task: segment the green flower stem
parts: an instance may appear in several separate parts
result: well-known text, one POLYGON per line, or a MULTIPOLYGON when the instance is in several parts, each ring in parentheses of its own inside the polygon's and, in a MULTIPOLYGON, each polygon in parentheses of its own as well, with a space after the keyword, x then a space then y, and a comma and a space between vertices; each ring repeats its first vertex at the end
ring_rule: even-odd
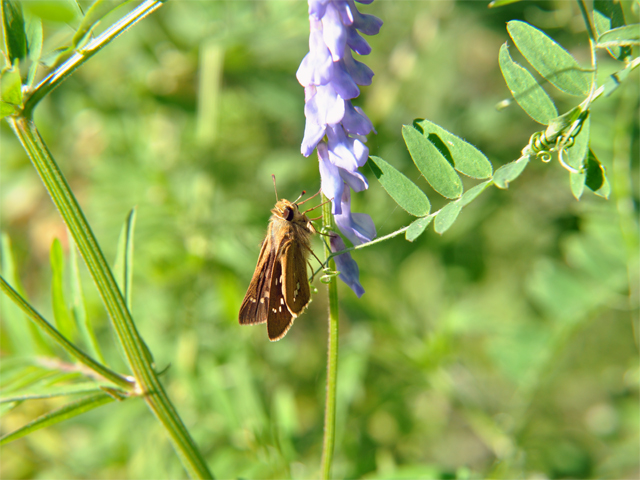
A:
POLYGON ((86 45, 79 51, 75 53, 65 62, 57 68, 46 77, 36 86, 24 105, 22 115, 27 118, 31 118, 33 110, 38 103, 80 66, 123 32, 136 23, 163 5, 164 1, 152 0, 147 0, 110 27, 104 32, 86 45))
POLYGON ((111 370, 100 363, 92 359, 70 342, 54 327, 36 311, 32 308, 26 300, 6 282, 4 278, 0 275, 0 289, 20 308, 25 312, 27 316, 41 328, 66 351, 84 365, 101 376, 130 392, 135 385, 135 380, 131 378, 127 378, 111 370))
POLYGON ((22 144, 73 237, 103 300, 119 340, 122 346, 139 388, 138 394, 142 395, 149 407, 165 428, 188 474, 193 478, 213 478, 207 466, 161 384, 146 352, 146 347, 136 328, 125 301, 92 231, 84 215, 60 170, 32 121, 21 117, 7 117, 8 121, 22 144))
MULTIPOLYGON (((338 355, 338 323, 339 317, 338 304, 337 279, 334 275, 328 284, 329 302, 327 371, 326 395, 324 429, 323 450, 321 464, 321 478, 325 480, 331 478, 331 471, 335 441, 336 396, 338 355)), ((334 230, 335 227, 331 210, 331 204, 323 194, 323 202, 328 202, 323 205, 323 225, 325 230, 334 230)), ((335 270, 335 263, 331 258, 331 251, 325 241, 325 260, 330 270, 335 270)))

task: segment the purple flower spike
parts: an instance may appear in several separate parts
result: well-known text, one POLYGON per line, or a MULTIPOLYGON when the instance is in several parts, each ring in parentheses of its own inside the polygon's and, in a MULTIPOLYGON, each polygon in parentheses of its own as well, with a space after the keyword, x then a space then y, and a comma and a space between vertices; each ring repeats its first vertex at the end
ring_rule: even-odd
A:
MULTIPOLYGON (((301 151, 304 156, 308 156, 317 148, 322 191, 332 202, 332 213, 341 232, 355 245, 371 241, 377 233, 371 217, 362 213, 351 213, 350 190, 358 192, 368 188, 368 180, 358 171, 368 160, 369 150, 365 144, 367 135, 376 129, 361 108, 353 106, 351 100, 360 94, 359 86, 370 86, 374 73, 370 68, 353 58, 352 50, 361 55, 368 55, 372 48, 360 34, 371 35, 377 34, 382 24, 381 20, 374 16, 360 13, 353 0, 308 0, 310 28, 309 52, 302 61, 296 75, 298 80, 305 88, 305 110, 306 122, 301 151)), ((335 258, 341 272, 340 278, 351 287, 359 297, 365 291, 360 284, 357 264, 347 253, 335 258)), ((332 234, 331 241, 332 248, 339 241, 343 246, 332 251, 344 249, 344 243, 341 238, 332 234)), ((374 0, 356 0, 362 4, 369 4, 374 0)))
MULTIPOLYGON (((359 267, 348 252, 334 257, 337 269, 340 273, 339 278, 350 287, 359 298, 366 292, 359 281, 359 267)), ((330 233, 330 245, 332 252, 343 251, 346 247, 344 242, 340 236, 334 233, 330 233)))

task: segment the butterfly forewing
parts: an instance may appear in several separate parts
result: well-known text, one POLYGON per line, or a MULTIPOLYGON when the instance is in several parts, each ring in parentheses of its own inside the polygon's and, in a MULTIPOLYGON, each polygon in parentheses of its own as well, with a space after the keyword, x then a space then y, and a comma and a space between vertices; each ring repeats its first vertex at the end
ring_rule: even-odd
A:
POLYGON ((283 268, 285 272, 283 284, 283 289, 285 301, 287 306, 294 317, 300 315, 309 303, 310 299, 310 289, 307 274, 307 257, 305 247, 302 242, 296 243, 291 242, 287 247, 283 256, 283 268))
POLYGON ((293 323, 294 318, 285 303, 283 292, 283 270, 281 261, 276 261, 274 265, 270 290, 271 292, 271 298, 269 303, 269 307, 267 323, 268 336, 271 341, 275 341, 281 339, 287 332, 293 323))
POLYGON ((264 241, 258 258, 258 262, 246 294, 242 303, 239 314, 239 324, 259 324, 267 321, 272 274, 276 258, 276 253, 271 244, 271 236, 269 233, 264 241))

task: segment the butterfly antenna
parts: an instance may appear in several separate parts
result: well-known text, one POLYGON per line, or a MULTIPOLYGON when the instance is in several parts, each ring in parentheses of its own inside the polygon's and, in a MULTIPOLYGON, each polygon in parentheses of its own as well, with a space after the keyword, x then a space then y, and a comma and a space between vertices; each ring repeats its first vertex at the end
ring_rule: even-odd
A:
MULTIPOLYGON (((310 211, 314 210, 332 201, 332 199, 329 199, 324 202, 320 204, 308 209, 301 213, 305 214, 310 211)), ((320 216, 319 218, 321 218, 320 216)))
POLYGON ((275 175, 273 174, 272 173, 272 177, 274 188, 276 198, 276 202, 278 201, 278 197, 276 183, 275 175))
MULTIPOLYGON (((303 201, 299 203, 297 203, 297 205, 301 205, 314 198, 320 194, 321 192, 321 190, 320 189, 317 193, 303 201)), ((300 198, 299 196, 298 200, 300 198)), ((295 201, 294 203, 296 203, 295 201)), ((303 193, 304 195, 304 192, 303 193)))
MULTIPOLYGON (((306 192, 304 189, 297 199, 292 203, 297 204, 299 203, 297 203, 300 198, 307 193, 306 192)), ((300 204, 304 203, 305 202, 301 202, 300 204)), ((309 199, 305 200, 306 201, 309 199)))

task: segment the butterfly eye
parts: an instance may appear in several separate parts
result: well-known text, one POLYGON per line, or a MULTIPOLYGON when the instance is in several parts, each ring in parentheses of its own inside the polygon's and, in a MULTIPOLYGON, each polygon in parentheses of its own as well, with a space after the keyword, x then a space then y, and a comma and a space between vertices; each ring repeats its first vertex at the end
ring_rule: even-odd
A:
POLYGON ((292 220, 294 216, 294 212, 292 208, 287 206, 284 211, 284 217, 287 221, 291 221, 292 220))

